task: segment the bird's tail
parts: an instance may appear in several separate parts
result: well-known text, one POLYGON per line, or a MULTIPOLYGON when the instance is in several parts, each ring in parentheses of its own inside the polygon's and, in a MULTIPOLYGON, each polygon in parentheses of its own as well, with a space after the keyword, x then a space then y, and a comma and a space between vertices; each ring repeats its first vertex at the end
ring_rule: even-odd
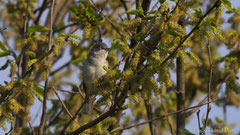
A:
POLYGON ((93 103, 95 99, 95 95, 93 98, 93 96, 91 97, 87 97, 85 104, 83 105, 82 112, 84 114, 91 114, 93 110, 93 103))

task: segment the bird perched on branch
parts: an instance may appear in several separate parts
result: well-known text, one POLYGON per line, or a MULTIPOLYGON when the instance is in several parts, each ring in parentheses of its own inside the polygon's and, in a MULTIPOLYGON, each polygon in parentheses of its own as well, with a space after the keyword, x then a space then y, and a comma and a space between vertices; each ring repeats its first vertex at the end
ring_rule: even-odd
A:
POLYGON ((104 67, 108 67, 108 61, 106 60, 109 52, 110 50, 105 43, 99 42, 92 47, 92 48, 84 64, 83 73, 82 72, 83 80, 83 85, 84 91, 86 95, 86 102, 84 106, 83 107, 82 112, 85 114, 89 114, 92 112, 93 108, 93 103, 97 94, 93 92, 96 86, 93 85, 94 80, 95 80, 101 77, 106 74, 106 70, 105 72, 104 67))

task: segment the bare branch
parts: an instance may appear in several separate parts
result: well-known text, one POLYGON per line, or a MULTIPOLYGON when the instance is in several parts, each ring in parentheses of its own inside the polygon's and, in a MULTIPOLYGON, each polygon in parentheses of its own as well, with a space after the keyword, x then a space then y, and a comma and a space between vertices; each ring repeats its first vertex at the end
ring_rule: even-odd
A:
POLYGON ((129 129, 143 125, 148 123, 151 122, 164 118, 170 116, 172 116, 180 112, 184 112, 188 110, 192 110, 191 109, 200 107, 209 103, 212 103, 225 99, 225 96, 224 98, 220 98, 207 103, 202 104, 186 108, 181 110, 166 114, 167 115, 163 115, 159 117, 155 118, 151 120, 140 123, 130 126, 120 129, 110 132, 112 133, 121 132, 121 131, 129 129))
MULTIPOLYGON (((175 134, 173 130, 173 127, 170 121, 169 116, 167 116, 167 119, 171 133, 172 135, 176 135, 175 134)), ((161 97, 161 101, 164 111, 165 115, 169 115, 168 114, 165 103, 163 101, 161 97)))
POLYGON ((83 107, 86 103, 88 98, 86 96, 84 100, 84 101, 80 107, 79 108, 74 115, 70 120, 69 122, 65 124, 64 128, 62 130, 59 135, 65 135, 65 130, 66 130, 68 126, 70 126, 71 123, 75 120, 77 116, 80 112, 83 107))
POLYGON ((198 110, 197 115, 198 121, 199 131, 202 131, 202 127, 201 127, 199 113, 200 115, 200 110, 198 110))
POLYGON ((206 128, 209 115, 211 108, 210 103, 209 105, 210 100, 211 96, 210 98, 211 94, 211 87, 212 77, 213 67, 211 54, 210 45, 208 41, 207 46, 208 53, 209 61, 210 70, 209 75, 208 90, 208 98, 207 102, 208 100, 207 108, 207 112, 204 125, 203 128, 203 134, 205 134, 205 130, 206 128))
MULTIPOLYGON (((128 11, 128 8, 126 4, 125 0, 120 0, 121 4, 122 3, 125 10, 126 11, 128 11)), ((129 20, 131 20, 131 18, 129 14, 127 14, 128 21, 129 20)))
POLYGON ((55 93, 62 105, 65 110, 70 117, 71 118, 73 118, 72 114, 70 112, 67 108, 66 106, 58 94, 55 88, 53 86, 53 89, 55 93))
MULTIPOLYGON (((49 70, 47 70, 46 74, 46 78, 47 78, 45 82, 44 90, 44 94, 43 105, 42 114, 39 128, 38 133, 40 135, 44 134, 43 133, 46 120, 47 103, 47 98, 48 86, 48 82, 49 70)), ((52 0, 52 2, 50 12, 50 30, 49 35, 48 46, 47 51, 50 51, 52 39, 53 27, 53 15, 55 0, 52 0)), ((48 60, 48 57, 45 59, 48 60)))
MULTIPOLYGON (((153 115, 152 111, 152 107, 151 104, 149 104, 144 98, 145 107, 147 112, 148 120, 152 120, 152 115, 153 115)), ((151 135, 155 135, 155 132, 153 127, 153 123, 151 122, 149 122, 149 127, 151 135)))

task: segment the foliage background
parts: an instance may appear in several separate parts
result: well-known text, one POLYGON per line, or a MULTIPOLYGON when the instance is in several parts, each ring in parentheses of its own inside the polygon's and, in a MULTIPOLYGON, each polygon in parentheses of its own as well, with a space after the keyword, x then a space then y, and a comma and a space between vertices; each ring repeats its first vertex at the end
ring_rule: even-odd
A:
MULTIPOLYGON (((234 122, 240 121, 240 120, 235 119, 237 118, 237 114, 239 114, 239 109, 234 107, 227 107, 229 110, 227 114, 228 122, 227 124, 234 122)), ((80 83, 79 79, 78 81, 80 71, 79 71, 78 67, 74 66, 70 66, 74 72, 69 78, 65 78, 66 81, 74 83, 77 85, 81 84, 80 83)), ((71 50, 69 46, 68 48, 66 48, 65 52, 61 60, 54 65, 52 69, 53 71, 59 67, 63 65, 63 63, 68 62, 71 58, 68 54, 71 50)), ((10 73, 10 68, 8 68, 4 71, 0 71, 1 74, 0 83, 3 84, 3 81, 10 81, 10 78, 8 77, 9 71, 10 73)), ((42 103, 35 99, 35 103, 34 104, 31 108, 31 115, 33 118, 38 111, 39 113, 39 105, 42 103)), ((214 106, 210 114, 210 118, 214 118, 216 116, 223 118, 223 115, 219 115, 219 110, 220 112, 222 108, 214 106)), ((220 46, 219 53, 220 51, 220 56, 225 56, 229 50, 224 46, 220 46)), ((190 121, 189 126, 186 127, 191 131, 197 126, 196 121, 194 126, 193 122, 195 118, 196 120, 196 116, 194 115, 192 120, 190 121)), ((233 131, 236 133, 240 132, 239 130, 240 128, 240 124, 236 122, 236 125, 233 131)), ((232 6, 236 8, 239 6, 239 2, 236 0, 232 0, 232 6)), ((103 38, 103 41, 106 43, 110 46, 112 42, 112 40, 107 38, 103 38)), ((6 61, 6 59, 2 58, 0 60, 0 65, 3 65, 6 61)), ((67 85, 60 87, 63 89, 70 89, 73 87, 69 86, 65 86, 67 85)), ((75 33, 77 35, 82 35, 84 31, 80 30, 75 33)), ((40 117, 36 120, 33 125, 38 125, 38 124, 40 117)), ((175 75, 172 71, 172 80, 175 80, 174 75, 175 77, 175 75)), ((203 109, 201 109, 201 113, 206 112, 206 111, 203 106, 203 109)), ((224 14, 224 19, 230 17, 226 14, 224 14)), ((230 27, 226 24, 221 27, 225 28, 230 27)), ((14 39, 10 39, 9 41, 10 43, 14 43, 14 39)), ((51 98, 50 96, 50 99, 57 99, 53 94, 51 98)), ((50 106, 47 107, 51 108, 51 103, 50 100, 48 103, 50 106)), ((61 94, 62 99, 67 95, 61 94)), ((128 113, 126 114, 131 114, 130 111, 125 111, 128 113)), ((44 16, 48 15, 46 11, 44 16)), ((174 5, 174 2, 169 3, 173 3, 169 5, 174 5)), ((124 132, 125 134, 129 133, 129 131, 128 132, 124 132)), ((198 98, 201 98, 200 94, 198 98)), ((43 85, 45 84, 41 83, 39 83, 43 85)), ((236 75, 239 76, 239 75, 240 74, 236 75)), ((147 125, 144 126, 147 127, 147 125)))

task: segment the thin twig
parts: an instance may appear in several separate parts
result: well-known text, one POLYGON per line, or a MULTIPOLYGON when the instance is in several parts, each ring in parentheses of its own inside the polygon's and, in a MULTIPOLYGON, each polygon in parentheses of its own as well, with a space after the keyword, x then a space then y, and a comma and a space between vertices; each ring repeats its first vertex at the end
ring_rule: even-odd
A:
MULTIPOLYGON (((215 90, 214 89, 211 93, 211 96, 215 95, 215 94, 221 87, 228 79, 230 77, 230 73, 229 72, 226 76, 217 83, 215 90)), ((186 115, 185 113, 186 118, 190 116, 198 110, 200 108, 195 108, 187 112, 186 111, 186 115)), ((198 105, 203 104, 207 101, 208 96, 207 96, 201 101, 200 101, 198 105)))
MULTIPOLYGON (((48 82, 49 70, 47 70, 46 73, 46 78, 47 78, 45 82, 44 90, 44 94, 43 105, 42 114, 40 123, 39 130, 38 134, 41 135, 43 134, 45 124, 46 120, 47 103, 47 98, 48 86, 48 82)), ((50 12, 50 28, 49 37, 47 51, 50 51, 52 39, 53 27, 53 15, 55 0, 52 0, 50 12)), ((46 59, 47 61, 48 59, 48 55, 46 59)))
POLYGON ((209 105, 210 100, 211 96, 210 98, 211 94, 211 86, 212 78, 213 66, 212 62, 211 51, 209 42, 208 41, 207 46, 208 53, 210 68, 209 76, 208 89, 208 98, 207 102, 208 100, 207 108, 207 112, 204 125, 203 128, 203 134, 205 134, 205 130, 206 128, 209 115, 211 108, 210 103, 209 105))
POLYGON ((50 74, 51 76, 58 72, 66 67, 68 67, 71 63, 72 60, 70 60, 70 61, 66 63, 57 69, 51 72, 50 74))
POLYGON ((72 114, 70 112, 67 108, 66 106, 58 94, 55 88, 53 86, 53 89, 55 93, 62 105, 65 110, 70 117, 71 118, 73 118, 72 114))
POLYGON ((84 101, 74 115, 70 120, 68 123, 66 123, 64 127, 61 131, 59 135, 65 135, 65 130, 66 130, 68 126, 70 126, 71 123, 75 120, 77 116, 80 112, 83 107, 87 102, 87 99, 89 99, 85 97, 84 101))
POLYGON ((63 30, 69 27, 71 27, 77 25, 79 23, 71 23, 73 24, 69 24, 61 27, 53 31, 53 33, 55 33, 63 30))
MULTIPOLYGON (((128 11, 128 8, 125 1, 124 0, 120 0, 121 4, 122 3, 125 10, 126 11, 128 11)), ((131 18, 129 14, 127 14, 128 21, 129 20, 131 20, 131 18)))
MULTIPOLYGON (((152 120, 152 115, 153 115, 152 111, 152 107, 151 104, 148 103, 147 100, 144 99, 145 106, 147 113, 148 120, 152 120)), ((155 135, 155 132, 153 127, 153 123, 151 121, 149 124, 149 127, 151 135, 155 135)))
POLYGON ((113 23, 107 16, 104 16, 106 19, 116 31, 122 38, 123 36, 120 32, 119 30, 113 23))
MULTIPOLYGON (((173 130, 173 127, 170 121, 169 116, 166 117, 169 125, 170 130, 172 135, 176 135, 175 134, 173 130)), ((164 111, 165 115, 169 115, 168 114, 165 103, 164 103, 162 98, 161 97, 161 101, 164 111)))
POLYGON ((202 104, 186 108, 185 108, 181 110, 170 113, 166 114, 168 115, 163 115, 159 117, 155 118, 151 120, 140 123, 130 126, 123 128, 110 132, 111 133, 122 132, 124 130, 130 129, 136 127, 146 124, 150 122, 152 122, 166 117, 175 115, 176 114, 182 112, 186 112, 184 111, 190 110, 194 108, 200 107, 209 103, 213 103, 224 99, 227 97, 223 97, 225 98, 220 98, 207 103, 202 104))
POLYGON ((213 6, 203 15, 191 31, 186 35, 184 37, 179 43, 175 49, 174 48, 173 52, 160 64, 163 65, 170 59, 174 56, 180 47, 182 47, 183 43, 197 30, 199 26, 207 15, 215 8, 219 7, 220 6, 219 2, 220 4, 220 0, 217 0, 213 6))
POLYGON ((199 135, 201 135, 202 127, 201 128, 199 113, 200 115, 200 110, 198 110, 197 115, 198 121, 199 131, 199 135))

